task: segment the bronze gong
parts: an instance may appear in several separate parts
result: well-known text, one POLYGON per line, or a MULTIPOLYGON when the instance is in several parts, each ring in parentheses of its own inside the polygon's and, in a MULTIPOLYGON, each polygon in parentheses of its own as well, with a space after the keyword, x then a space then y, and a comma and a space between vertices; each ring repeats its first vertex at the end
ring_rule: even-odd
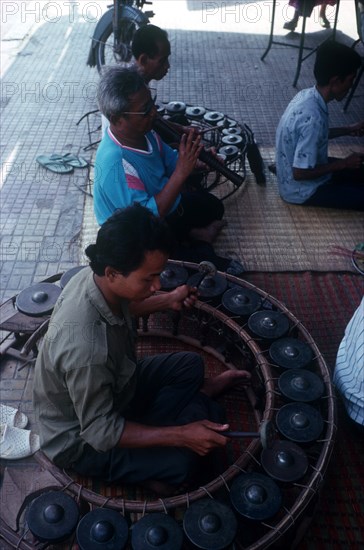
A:
POLYGON ((123 516, 114 510, 103 508, 97 508, 87 513, 81 520, 78 525, 76 533, 78 543, 80 550, 95 550, 99 549, 116 550, 123 550, 127 542, 129 531, 127 522, 123 516))
POLYGON ((70 537, 76 528, 79 518, 79 509, 74 499, 70 496, 60 491, 50 491, 41 495, 32 501, 28 509, 26 516, 26 520, 29 528, 32 533, 40 542, 59 543, 70 537))
POLYGON ((289 331, 289 320, 283 313, 276 311, 262 310, 264 311, 257 311, 250 316, 248 320, 248 327, 254 334, 262 338, 273 340, 283 336, 289 331))
POLYGON ((310 402, 315 401, 321 398, 324 392, 324 384, 320 377, 310 371, 302 369, 291 369, 286 371, 279 377, 278 384, 279 389, 284 396, 293 401, 306 402, 310 402))
POLYGON ((215 111, 209 111, 205 113, 204 117, 203 117, 206 122, 211 123, 215 123, 220 121, 224 119, 225 117, 225 115, 223 113, 215 111))
POLYGON ((186 116, 188 116, 190 118, 194 118, 198 119, 203 117, 206 112, 206 110, 204 107, 198 106, 191 106, 186 108, 186 116))
POLYGON ((240 128, 236 126, 236 127, 225 128, 222 130, 222 134, 225 135, 241 135, 242 131, 241 128, 240 128))
POLYGON ((183 541, 183 534, 182 530, 176 521, 170 516, 164 513, 152 513, 143 517, 132 526, 131 533, 131 545, 133 550, 181 550, 183 541))
POLYGON ((227 145, 220 147, 218 151, 218 154, 220 154, 227 158, 228 160, 232 160, 237 157, 238 153, 239 153, 239 149, 237 146, 233 145, 227 145))
POLYGON ((243 139, 241 135, 233 134, 227 134, 222 137, 222 143, 225 145, 233 145, 239 147, 241 147, 243 143, 243 139))
POLYGON ((206 498, 194 502, 187 510, 184 515, 183 526, 185 532, 189 540, 198 548, 209 550, 223 550, 232 543, 236 535, 237 529, 237 520, 231 508, 222 503, 210 498, 206 498))
POLYGON ((181 285, 185 284, 188 278, 188 272, 184 267, 176 265, 171 264, 167 264, 166 268, 164 270, 160 275, 160 279, 161 285, 162 290, 170 290, 175 288, 181 285))
POLYGON ((61 288, 53 283, 41 282, 25 289, 18 294, 16 298, 15 304, 18 310, 22 313, 29 316, 38 317, 51 314, 55 304, 61 292, 61 288))
POLYGON ((222 303, 226 310, 235 315, 244 316, 249 316, 260 308, 262 303, 262 299, 258 293, 250 289, 242 287, 236 287, 229 289, 223 294, 222 303))
POLYGON ((184 102, 176 101, 172 101, 168 103, 166 107, 166 111, 170 114, 181 114, 185 113, 186 108, 186 104, 184 102))
POLYGON ((274 363, 284 368, 305 368, 313 361, 313 352, 310 346, 305 342, 296 338, 286 337, 278 340, 271 345, 269 352, 270 356, 274 363))
POLYGON ((277 480, 285 482, 293 482, 298 480, 304 476, 308 467, 308 459, 306 454, 303 449, 291 441, 280 441, 276 440, 272 448, 263 449, 261 456, 261 464, 268 475, 277 480))
POLYGON ((262 521, 275 515, 281 507, 282 503, 282 494, 277 484, 269 477, 261 473, 253 472, 239 475, 233 482, 231 487, 230 494, 232 505, 239 514, 249 519, 262 521))
POLYGON ((226 279, 222 276, 218 274, 213 276, 209 275, 201 276, 201 273, 194 273, 188 280, 188 284, 193 287, 198 287, 199 298, 203 300, 207 300, 219 297, 223 294, 227 287, 227 283, 226 279))
POLYGON ((276 416, 276 424, 279 431, 288 439, 300 443, 308 443, 317 439, 320 435, 323 429, 323 420, 321 414, 312 406, 305 403, 295 403, 297 402, 284 405, 278 412, 276 416))

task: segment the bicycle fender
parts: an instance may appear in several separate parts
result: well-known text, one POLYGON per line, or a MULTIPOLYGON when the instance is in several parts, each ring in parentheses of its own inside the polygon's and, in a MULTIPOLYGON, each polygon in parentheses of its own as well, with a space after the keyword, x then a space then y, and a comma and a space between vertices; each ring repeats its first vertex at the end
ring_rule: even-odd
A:
MULTIPOLYGON (((87 61, 87 65, 92 67, 96 66, 96 60, 95 49, 96 45, 100 40, 105 30, 110 26, 112 26, 114 14, 114 7, 112 7, 102 15, 95 28, 90 49, 89 54, 87 61)), ((121 17, 133 20, 140 26, 145 25, 150 22, 147 15, 138 9, 134 7, 126 5, 121 6, 121 17)))

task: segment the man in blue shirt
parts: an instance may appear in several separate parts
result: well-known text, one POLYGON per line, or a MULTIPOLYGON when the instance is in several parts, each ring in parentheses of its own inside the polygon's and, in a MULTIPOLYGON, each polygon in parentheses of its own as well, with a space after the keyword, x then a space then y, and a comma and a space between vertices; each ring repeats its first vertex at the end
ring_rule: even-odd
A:
POLYGON ((322 45, 317 52, 314 70, 316 86, 300 91, 289 104, 279 123, 276 134, 276 168, 280 195, 287 203, 358 210, 364 210, 364 171, 363 167, 364 153, 353 153, 342 159, 328 157, 328 139, 347 135, 364 136, 364 121, 347 127, 329 129, 328 103, 333 100, 341 101, 350 90, 361 62, 360 56, 350 47, 330 41, 322 45))

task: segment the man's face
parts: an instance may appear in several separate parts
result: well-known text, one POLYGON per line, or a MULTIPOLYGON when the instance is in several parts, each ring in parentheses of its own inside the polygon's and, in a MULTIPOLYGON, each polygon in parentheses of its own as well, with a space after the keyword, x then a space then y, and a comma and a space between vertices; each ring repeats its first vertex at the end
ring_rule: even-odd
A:
POLYGON ((126 114, 122 117, 132 129, 135 135, 144 135, 152 129, 154 120, 156 116, 157 112, 153 99, 152 99, 150 90, 145 86, 131 96, 130 95, 129 105, 127 109, 127 113, 133 113, 131 114, 126 114))
POLYGON ((160 279, 160 273, 164 270, 168 257, 163 251, 156 250, 147 252, 143 263, 138 269, 125 276, 117 272, 111 283, 113 293, 123 298, 133 301, 140 301, 149 297, 161 288, 160 279))
POLYGON ((333 98, 338 101, 342 101, 345 97, 351 88, 355 78, 356 72, 345 77, 343 80, 337 77, 332 84, 332 92, 333 98))
POLYGON ((146 54, 142 55, 138 61, 139 66, 140 65, 143 77, 147 83, 151 80, 161 80, 168 72, 170 65, 169 61, 170 51, 170 46, 169 42, 158 42, 158 52, 155 56, 151 57, 147 56, 146 54))

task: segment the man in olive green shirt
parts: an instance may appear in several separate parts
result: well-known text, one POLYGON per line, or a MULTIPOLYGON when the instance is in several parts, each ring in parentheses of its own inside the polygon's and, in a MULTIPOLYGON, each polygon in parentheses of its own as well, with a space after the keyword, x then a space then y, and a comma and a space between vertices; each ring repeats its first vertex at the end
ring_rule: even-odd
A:
POLYGON ((211 398, 235 383, 247 382, 250 375, 244 371, 228 371, 212 379, 204 380, 204 365, 199 355, 185 352, 159 355, 136 362, 132 315, 146 315, 154 311, 170 309, 177 310, 194 305, 197 290, 184 285, 168 293, 154 295, 160 288, 159 275, 164 268, 172 245, 170 234, 164 223, 143 206, 134 205, 113 215, 99 230, 96 242, 85 250, 91 264, 72 278, 63 291, 54 309, 48 330, 36 361, 34 384, 34 405, 39 427, 42 451, 58 466, 72 468, 83 475, 97 476, 109 482, 117 480, 128 483, 162 482, 170 487, 188 480, 198 463, 197 457, 205 455, 215 448, 226 445, 227 439, 221 432, 228 429, 222 410, 211 398))

